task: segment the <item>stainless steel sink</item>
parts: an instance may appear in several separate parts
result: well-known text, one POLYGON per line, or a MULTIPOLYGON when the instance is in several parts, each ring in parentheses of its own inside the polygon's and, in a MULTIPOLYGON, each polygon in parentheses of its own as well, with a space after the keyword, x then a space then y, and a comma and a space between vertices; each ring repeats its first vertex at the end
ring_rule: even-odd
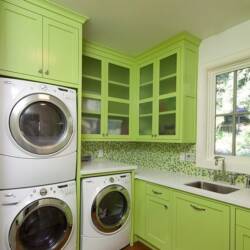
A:
POLYGON ((240 189, 224 186, 220 185, 206 182, 200 181, 196 181, 198 182, 194 182, 185 184, 185 185, 197 188, 206 190, 217 193, 224 194, 228 194, 236 191, 240 189))

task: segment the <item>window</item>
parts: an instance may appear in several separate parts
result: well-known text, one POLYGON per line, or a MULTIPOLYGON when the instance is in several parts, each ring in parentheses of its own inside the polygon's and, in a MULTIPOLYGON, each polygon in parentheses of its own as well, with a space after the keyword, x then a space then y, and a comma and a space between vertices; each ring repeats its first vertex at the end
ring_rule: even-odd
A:
POLYGON ((250 174, 250 60, 248 59, 229 64, 231 59, 226 58, 223 62, 217 63, 213 62, 208 65, 202 65, 199 72, 197 115, 197 133, 196 156, 196 166, 213 169, 220 169, 215 164, 214 156, 219 155, 225 157, 225 162, 226 170, 250 174))
POLYGON ((215 130, 214 153, 218 155, 250 156, 250 67, 241 69, 216 75, 215 84, 216 93, 215 94, 215 130))

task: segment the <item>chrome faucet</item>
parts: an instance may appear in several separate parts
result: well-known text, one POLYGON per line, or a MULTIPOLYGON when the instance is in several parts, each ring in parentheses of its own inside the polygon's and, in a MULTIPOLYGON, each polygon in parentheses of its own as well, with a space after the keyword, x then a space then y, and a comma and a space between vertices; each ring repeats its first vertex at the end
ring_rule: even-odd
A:
POLYGON ((221 173, 216 172, 218 173, 214 175, 214 179, 215 181, 219 179, 220 180, 221 180, 225 181, 226 179, 226 172, 225 161, 225 157, 220 156, 216 156, 214 157, 215 161, 215 166, 221 167, 221 173))

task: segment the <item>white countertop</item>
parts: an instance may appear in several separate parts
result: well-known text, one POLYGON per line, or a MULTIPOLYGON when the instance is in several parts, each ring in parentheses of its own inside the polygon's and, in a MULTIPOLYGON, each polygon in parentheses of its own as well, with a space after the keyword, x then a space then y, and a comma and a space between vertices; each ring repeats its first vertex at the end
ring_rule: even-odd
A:
MULTIPOLYGON (((230 204, 247 208, 250 208, 250 189, 244 188, 240 186, 233 186, 225 184, 219 183, 220 185, 233 187, 235 188, 239 188, 239 190, 228 194, 221 194, 192 187, 184 185, 187 183, 190 183, 195 181, 204 180, 206 180, 200 177, 188 176, 183 174, 177 173, 170 173, 166 171, 162 170, 146 169, 138 169, 136 172, 135 178, 143 180, 175 189, 202 196, 210 198, 230 204)), ((208 182, 213 183, 212 181, 205 181, 208 182)))
POLYGON ((118 162, 100 159, 101 160, 94 160, 87 162, 82 162, 81 175, 87 175, 105 173, 109 173, 123 171, 132 171, 138 168, 137 167, 137 166, 127 164, 118 162))

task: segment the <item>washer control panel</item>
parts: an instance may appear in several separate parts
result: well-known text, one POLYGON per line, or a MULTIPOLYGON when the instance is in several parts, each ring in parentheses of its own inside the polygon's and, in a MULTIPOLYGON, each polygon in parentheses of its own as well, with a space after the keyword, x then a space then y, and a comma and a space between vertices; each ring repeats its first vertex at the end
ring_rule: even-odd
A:
POLYGON ((105 177, 104 179, 104 183, 107 184, 123 184, 128 183, 130 182, 130 178, 131 178, 130 174, 125 173, 125 174, 114 175, 105 177))

